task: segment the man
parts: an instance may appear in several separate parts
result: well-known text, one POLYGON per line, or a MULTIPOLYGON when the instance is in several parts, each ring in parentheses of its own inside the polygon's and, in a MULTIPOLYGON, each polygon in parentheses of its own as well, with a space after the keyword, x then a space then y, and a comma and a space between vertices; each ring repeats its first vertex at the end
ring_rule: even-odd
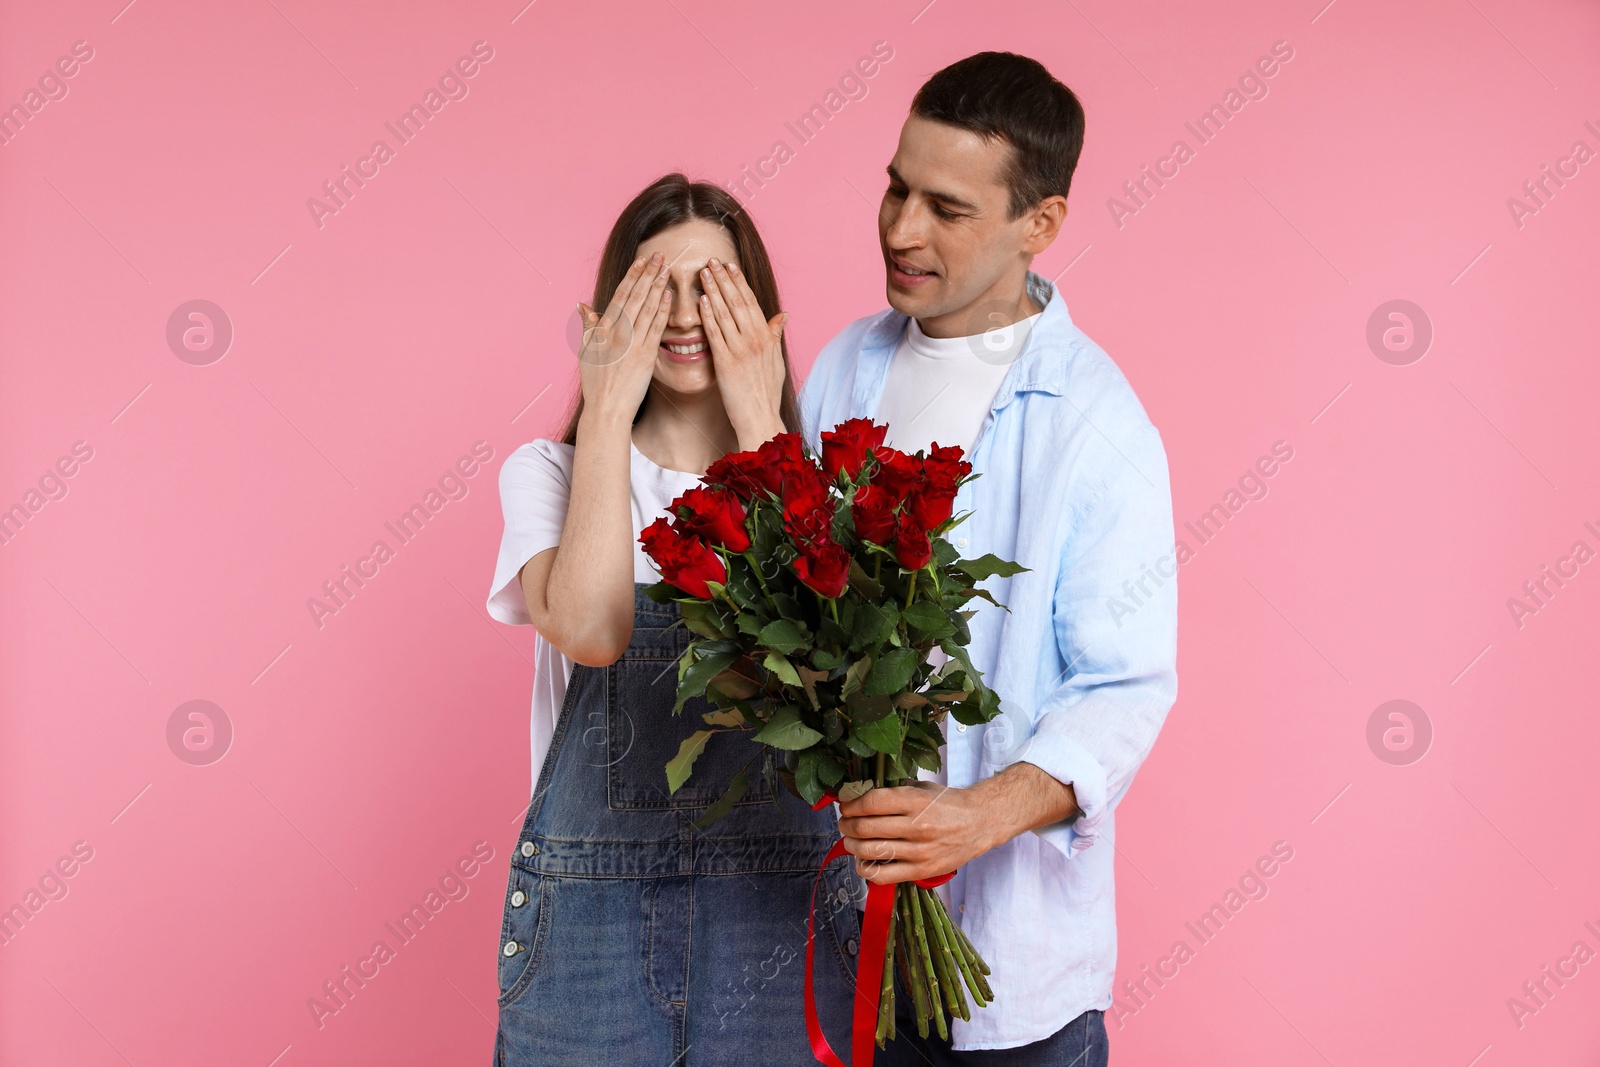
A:
POLYGON ((1084 115, 1076 96, 1035 60, 987 51, 939 71, 917 92, 890 165, 878 222, 890 309, 849 324, 819 355, 800 396, 806 441, 816 450, 820 432, 854 416, 889 424, 887 444, 904 449, 960 443, 980 476, 961 488, 955 510, 974 512, 951 536, 964 558, 993 553, 1029 569, 985 584, 1007 611, 976 600, 970 657, 1001 698, 1002 713, 988 724, 948 732, 943 772, 912 785, 876 789, 840 806, 838 824, 861 878, 886 884, 959 871, 945 887, 951 914, 992 968, 993 1003, 952 1022, 948 1041, 917 1037, 908 993, 897 981, 897 1037, 879 1060, 886 1064, 956 1063, 1092 1067, 1108 1063, 1103 1012, 1111 1006, 1115 955, 1113 811, 1149 750, 1176 696, 1176 572, 1161 569, 1175 540, 1163 442, 1119 368, 1072 321, 1057 287, 1028 268, 1057 236, 1067 211, 1066 194, 1082 146, 1084 115))

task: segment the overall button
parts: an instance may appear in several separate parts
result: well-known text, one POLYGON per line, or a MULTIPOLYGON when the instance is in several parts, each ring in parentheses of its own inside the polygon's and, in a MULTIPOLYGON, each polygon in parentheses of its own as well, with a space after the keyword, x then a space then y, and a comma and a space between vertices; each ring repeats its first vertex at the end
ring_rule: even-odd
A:
POLYGON ((537 848, 532 841, 524 841, 520 847, 521 855, 525 858, 530 857, 537 852, 537 848))
POLYGON ((520 890, 516 890, 511 897, 511 905, 514 907, 520 907, 526 902, 527 898, 526 894, 520 890))
POLYGON ((848 954, 855 955, 857 951, 857 944, 856 940, 852 938, 846 942, 845 947, 848 954))
POLYGON ((840 887, 834 895, 835 901, 842 905, 848 900, 848 890, 844 887, 840 887))
POLYGON ((521 947, 514 941, 509 941, 504 945, 503 954, 507 957, 511 957, 517 954, 521 947))

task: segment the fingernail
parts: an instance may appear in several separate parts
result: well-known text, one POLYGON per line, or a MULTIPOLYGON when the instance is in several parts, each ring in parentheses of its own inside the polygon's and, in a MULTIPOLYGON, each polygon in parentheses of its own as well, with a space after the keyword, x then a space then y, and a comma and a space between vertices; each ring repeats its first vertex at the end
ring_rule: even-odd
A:
POLYGON ((719 262, 716 258, 712 258, 708 261, 708 265, 713 269, 719 268, 719 262))

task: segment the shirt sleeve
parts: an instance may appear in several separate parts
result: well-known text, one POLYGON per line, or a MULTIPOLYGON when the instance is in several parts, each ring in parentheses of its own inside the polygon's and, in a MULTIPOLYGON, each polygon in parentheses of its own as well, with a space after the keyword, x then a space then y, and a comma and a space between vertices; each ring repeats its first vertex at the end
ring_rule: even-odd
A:
POLYGON ((504 529, 486 607, 491 618, 512 625, 531 624, 519 577, 522 567, 534 556, 559 544, 569 501, 572 458, 572 447, 540 439, 516 448, 503 462, 498 477, 504 529))
POLYGON ((1133 438, 1107 456, 1101 486, 1065 539, 1053 601, 1053 630, 1064 667, 1062 680, 1044 695, 1032 734, 1015 757, 1036 765, 1061 782, 1073 784, 1080 816, 1033 829, 1068 857, 1093 844, 1110 808, 1119 802, 1151 748, 1177 693, 1177 568, 1167 461, 1158 431, 1147 421, 1133 438))

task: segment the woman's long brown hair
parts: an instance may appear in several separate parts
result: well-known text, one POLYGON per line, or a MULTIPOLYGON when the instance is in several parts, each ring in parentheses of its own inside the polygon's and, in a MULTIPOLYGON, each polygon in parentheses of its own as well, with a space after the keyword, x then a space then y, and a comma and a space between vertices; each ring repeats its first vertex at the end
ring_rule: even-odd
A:
MULTIPOLYGON (((667 173, 640 192, 625 208, 611 230, 599 264, 591 307, 602 314, 637 255, 639 245, 667 228, 698 218, 719 224, 728 232, 736 252, 737 262, 759 304, 763 317, 769 320, 781 310, 778 289, 768 253, 752 220, 735 199, 721 187, 707 182, 691 182, 681 173, 667 173)), ((785 369, 779 415, 787 431, 800 432, 801 425, 785 335, 780 339, 785 369)), ((580 386, 560 441, 575 445, 579 419, 584 405, 580 386)), ((637 422, 648 400, 648 393, 633 420, 637 422)))

